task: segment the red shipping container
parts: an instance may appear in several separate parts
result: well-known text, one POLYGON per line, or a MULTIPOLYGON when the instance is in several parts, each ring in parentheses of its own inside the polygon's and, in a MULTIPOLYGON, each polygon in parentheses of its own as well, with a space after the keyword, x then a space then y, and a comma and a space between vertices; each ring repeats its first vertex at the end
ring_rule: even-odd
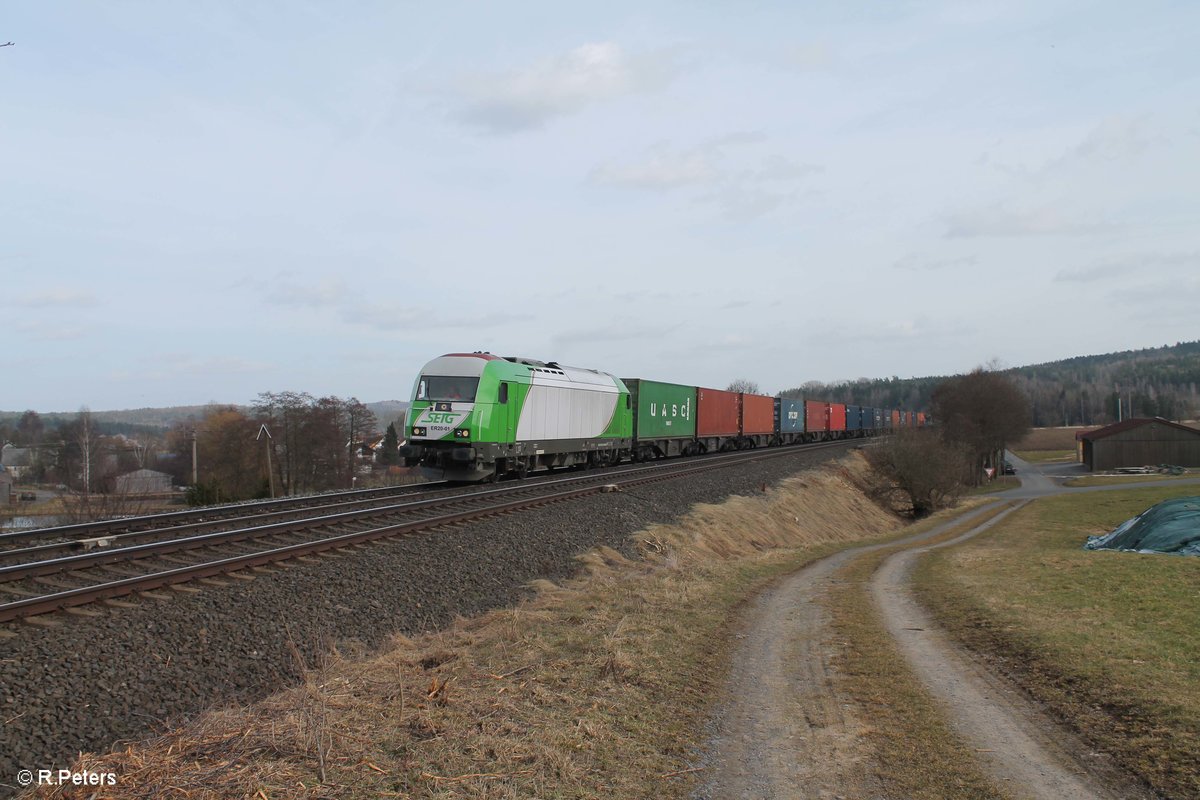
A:
POLYGON ((924 426, 926 423, 926 416, 924 412, 917 412, 917 426, 924 426))
POLYGON ((829 420, 829 431, 846 431, 846 420, 847 416, 846 405, 841 403, 830 403, 829 420))
POLYGON ((806 427, 806 432, 823 432, 829 430, 829 405, 822 401, 817 401, 805 400, 806 427))
POLYGON ((894 429, 899 429, 901 425, 901 416, 899 410, 892 410, 891 413, 891 427, 894 429))
POLYGON ((775 421, 774 416, 774 398, 765 396, 743 393, 741 402, 742 410, 742 418, 741 431, 742 435, 765 434, 770 434, 774 432, 775 421))
POLYGON ((736 436, 739 432, 741 397, 739 393, 712 389, 697 388, 697 436, 736 436))

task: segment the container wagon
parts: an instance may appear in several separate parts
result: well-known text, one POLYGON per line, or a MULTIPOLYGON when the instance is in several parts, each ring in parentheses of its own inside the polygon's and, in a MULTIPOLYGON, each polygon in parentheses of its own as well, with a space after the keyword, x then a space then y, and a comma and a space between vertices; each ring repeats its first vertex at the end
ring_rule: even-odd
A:
POLYGON ((808 441, 821 441, 830 438, 829 431, 830 431, 829 404, 822 401, 805 400, 805 423, 808 441))
POLYGON ((774 400, 776 421, 777 443, 786 445, 805 441, 805 406, 804 401, 798 399, 781 397, 774 400))
POLYGON ((775 435, 775 398, 771 397, 747 393, 742 393, 740 400, 741 416, 739 448, 765 447, 770 444, 775 435))
POLYGON ((836 403, 829 404, 829 429, 834 438, 842 438, 845 434, 847 417, 845 404, 836 403))
POLYGON ((849 436, 857 436, 861 435, 862 425, 862 410, 860 406, 847 404, 845 407, 845 429, 849 436))
POLYGON ((697 443, 701 452, 712 452, 737 448, 741 421, 741 393, 713 389, 697 388, 697 443))
POLYGON ((628 389, 634 410, 633 419, 634 459, 642 461, 680 455, 692 455, 700 450, 696 442, 696 387, 626 377, 623 382, 628 389))

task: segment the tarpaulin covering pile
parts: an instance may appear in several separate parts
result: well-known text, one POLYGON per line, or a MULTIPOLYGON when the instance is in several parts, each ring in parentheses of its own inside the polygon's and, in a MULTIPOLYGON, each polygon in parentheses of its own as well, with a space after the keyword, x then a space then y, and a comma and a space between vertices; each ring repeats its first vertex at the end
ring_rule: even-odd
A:
POLYGON ((1141 514, 1123 523, 1107 535, 1089 537, 1084 547, 1089 550, 1115 550, 1148 553, 1170 553, 1186 555, 1200 555, 1200 497, 1188 497, 1164 501, 1148 509, 1141 514))

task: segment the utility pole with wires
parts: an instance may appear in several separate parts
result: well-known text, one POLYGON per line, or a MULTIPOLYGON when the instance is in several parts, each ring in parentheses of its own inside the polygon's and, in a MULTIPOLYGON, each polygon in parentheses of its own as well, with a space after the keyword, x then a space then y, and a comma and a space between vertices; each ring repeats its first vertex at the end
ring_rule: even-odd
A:
POLYGON ((275 483, 272 462, 273 439, 265 423, 263 423, 255 440, 263 440, 265 434, 265 441, 267 460, 267 468, 269 481, 270 497, 275 499, 275 483))

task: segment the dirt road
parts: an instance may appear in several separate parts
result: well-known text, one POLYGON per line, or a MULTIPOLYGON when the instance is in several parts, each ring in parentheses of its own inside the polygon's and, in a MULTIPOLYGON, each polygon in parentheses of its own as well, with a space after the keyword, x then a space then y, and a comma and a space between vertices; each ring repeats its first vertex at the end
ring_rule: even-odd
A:
MULTIPOLYGON (((925 533, 896 543, 855 548, 830 556, 774 584, 753 600, 746 611, 723 701, 712 722, 712 734, 704 764, 706 779, 695 798, 864 798, 880 796, 872 781, 869 749, 861 736, 865 723, 854 703, 837 692, 831 673, 834 656, 828 617, 821 601, 840 567, 859 555, 887 546, 903 545, 876 572, 869 587, 884 624, 906 660, 970 748, 982 756, 985 768, 998 788, 1020 798, 1136 798, 1144 795, 1101 763, 1062 726, 1054 722, 1016 688, 964 652, 939 630, 916 602, 907 587, 911 566, 932 539, 995 508, 994 502, 925 533)), ((939 546, 960 542, 989 528, 994 518, 939 546)), ((1034 480, 1039 495, 1053 491, 1047 482, 1034 480)))

